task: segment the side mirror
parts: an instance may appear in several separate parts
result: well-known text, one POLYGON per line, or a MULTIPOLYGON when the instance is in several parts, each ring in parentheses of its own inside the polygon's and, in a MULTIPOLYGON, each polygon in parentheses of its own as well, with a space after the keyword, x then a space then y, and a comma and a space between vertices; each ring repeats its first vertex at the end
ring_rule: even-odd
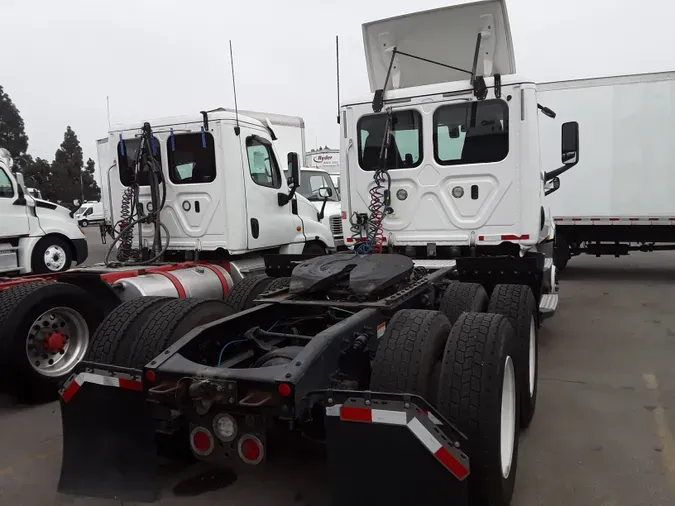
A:
POLYGON ((557 177, 555 177, 547 183, 545 189, 545 196, 547 196, 556 191, 560 188, 561 182, 560 184, 560 179, 557 177))
POLYGON ((299 165, 298 154, 294 152, 289 152, 287 156, 287 161, 289 170, 292 187, 298 187, 300 182, 299 177, 299 165))
POLYGON ((326 199, 332 197, 333 193, 332 189, 328 187, 322 187, 318 189, 318 194, 321 198, 326 199))
POLYGON ((300 179, 299 181, 300 174, 299 169, 298 154, 294 152, 289 152, 287 156, 287 162, 290 175, 287 180, 290 190, 288 194, 278 193, 278 205, 282 207, 292 200, 299 185, 300 179))
POLYGON ((579 161, 579 127, 577 122, 567 122, 562 125, 561 157, 563 166, 557 169, 545 173, 545 182, 551 181, 576 165, 579 161))
POLYGON ((577 122, 567 122, 562 125, 562 132, 561 155, 562 163, 567 166, 572 166, 577 164, 579 160, 579 130, 577 122))

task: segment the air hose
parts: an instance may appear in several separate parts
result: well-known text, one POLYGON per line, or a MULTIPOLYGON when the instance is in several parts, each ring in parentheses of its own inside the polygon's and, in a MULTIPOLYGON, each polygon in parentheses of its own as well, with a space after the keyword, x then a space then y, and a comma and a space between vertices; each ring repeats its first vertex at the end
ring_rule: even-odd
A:
POLYGON ((363 241, 360 223, 350 220, 352 236, 355 240, 358 234, 360 243, 356 248, 357 254, 368 254, 373 253, 378 254, 382 252, 384 240, 383 220, 390 211, 390 200, 391 178, 387 168, 388 154, 391 142, 392 113, 388 110, 386 119, 378 166, 373 175, 374 185, 369 189, 370 203, 368 207, 369 215, 365 224, 366 236, 363 241))
POLYGON ((114 240, 107 252, 104 263, 111 266, 110 257, 115 246, 119 243, 117 260, 125 265, 141 265, 151 263, 161 258, 169 247, 170 235, 166 226, 161 222, 160 215, 166 201, 166 183, 162 173, 161 163, 153 156, 158 147, 149 123, 145 123, 142 129, 142 134, 134 165, 134 177, 131 185, 126 188, 122 196, 121 211, 121 218, 114 227, 117 232, 114 240), (152 245, 148 259, 143 259, 143 244, 142 225, 151 224, 154 228, 152 245), (144 210, 140 197, 141 176, 145 174, 150 187, 150 205, 146 205, 144 210), (138 249, 133 249, 133 232, 138 226, 138 249), (162 246, 162 229, 165 236, 165 244, 162 246))

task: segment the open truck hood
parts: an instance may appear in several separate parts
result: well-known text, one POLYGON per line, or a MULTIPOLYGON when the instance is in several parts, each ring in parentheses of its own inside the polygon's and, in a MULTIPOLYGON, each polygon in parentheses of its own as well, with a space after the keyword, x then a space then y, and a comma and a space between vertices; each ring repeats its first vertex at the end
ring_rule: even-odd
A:
MULTIPOLYGON (((383 87, 394 47, 399 51, 469 71, 472 71, 478 33, 483 32, 477 67, 477 75, 482 76, 514 74, 516 70, 513 48, 505 0, 488 0, 415 13, 363 24, 364 44, 371 92, 383 87)), ((469 74, 397 54, 387 89, 404 88, 446 82, 469 80, 469 74)))

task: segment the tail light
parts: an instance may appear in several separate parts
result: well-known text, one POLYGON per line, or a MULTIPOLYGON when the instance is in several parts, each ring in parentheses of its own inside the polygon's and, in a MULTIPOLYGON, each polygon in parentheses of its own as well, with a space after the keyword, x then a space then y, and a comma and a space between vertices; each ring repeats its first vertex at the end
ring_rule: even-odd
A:
POLYGON ((240 439, 238 443, 238 454, 242 461, 251 465, 256 465, 263 461, 264 455, 264 447, 261 441, 256 437, 250 434, 245 434, 240 439))
POLYGON ((196 455, 207 456, 214 450, 214 438, 210 431, 203 427, 198 426, 193 429, 190 435, 190 441, 192 449, 196 455))

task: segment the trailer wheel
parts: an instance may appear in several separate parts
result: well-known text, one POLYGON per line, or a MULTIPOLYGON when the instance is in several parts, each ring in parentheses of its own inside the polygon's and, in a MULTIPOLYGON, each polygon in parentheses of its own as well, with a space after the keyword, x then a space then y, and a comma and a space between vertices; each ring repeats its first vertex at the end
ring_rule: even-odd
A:
POLYGON ((379 342, 372 368, 370 389, 375 391, 394 392, 406 392, 420 395, 428 399, 435 399, 437 390, 438 378, 443 351, 451 326, 446 316, 437 311, 413 309, 405 309, 397 312, 387 325, 387 329, 379 342))
POLYGON ((126 366, 133 368, 141 369, 188 332, 199 326, 230 315, 236 312, 232 307, 223 301, 210 299, 174 299, 162 305, 146 319, 131 347, 126 366))
POLYGON ((446 289, 441 299, 439 310, 446 315, 453 325, 463 312, 482 312, 486 310, 489 299, 486 291, 481 284, 452 281, 446 289))
POLYGON ((536 406, 538 375, 538 338, 537 307, 531 288, 525 285, 504 284, 496 286, 492 294, 488 308, 488 312, 506 316, 514 329, 519 350, 514 360, 520 398, 520 423, 522 428, 528 428, 533 418, 536 406))
POLYGON ((39 240, 33 249, 31 256, 31 268, 32 272, 40 274, 62 272, 70 269, 73 258, 73 250, 68 241, 61 237, 54 235, 47 235, 39 240))
POLYGON ((241 312, 254 306, 254 301, 261 293, 265 292, 270 284, 276 280, 274 278, 270 278, 265 275, 256 275, 252 276, 248 276, 234 286, 230 291, 226 300, 227 304, 233 308, 237 312, 241 312))
POLYGON ((99 363, 122 366, 126 364, 133 342, 136 338, 141 327, 153 312, 163 305, 175 299, 168 297, 141 297, 124 302, 116 307, 104 320, 99 326, 93 336, 87 360, 99 363))
POLYGON ((79 287, 70 284, 53 282, 30 282, 9 288, 0 293, 0 370, 7 379, 8 390, 19 397, 27 399, 37 399, 56 392, 56 384, 66 378, 86 354, 92 334, 105 315, 87 292, 79 287))
POLYGON ((519 411, 514 359, 518 351, 514 332, 507 318, 502 315, 479 313, 466 313, 461 315, 451 330, 444 352, 439 387, 437 406, 442 415, 468 436, 467 452, 471 457, 471 472, 469 479, 470 505, 508 506, 513 494, 517 466, 519 411))

